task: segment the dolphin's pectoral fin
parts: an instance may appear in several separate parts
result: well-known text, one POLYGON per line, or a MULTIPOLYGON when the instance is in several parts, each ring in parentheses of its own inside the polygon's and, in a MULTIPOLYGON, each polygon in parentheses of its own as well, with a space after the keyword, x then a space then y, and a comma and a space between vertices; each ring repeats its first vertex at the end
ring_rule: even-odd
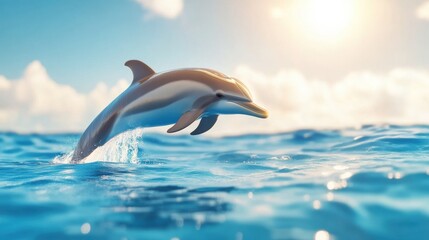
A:
POLYGON ((174 126, 167 130, 168 133, 173 133, 181 130, 187 127, 200 117, 209 106, 216 101, 216 97, 210 96, 203 96, 198 99, 197 99, 193 105, 191 110, 184 113, 179 119, 174 126))
POLYGON ((214 126, 218 118, 218 115, 211 115, 213 116, 203 117, 201 120, 197 128, 192 132, 191 131, 191 135, 198 135, 208 131, 209 130, 214 126))
POLYGON ((133 73, 133 80, 132 84, 133 84, 151 75, 155 74, 155 71, 144 63, 140 61, 136 60, 130 60, 125 63, 125 66, 128 66, 131 70, 133 73))
POLYGON ((203 111, 200 109, 196 110, 192 110, 184 113, 179 119, 174 126, 167 130, 168 133, 173 133, 181 130, 187 127, 193 123, 193 122, 199 118, 203 111))

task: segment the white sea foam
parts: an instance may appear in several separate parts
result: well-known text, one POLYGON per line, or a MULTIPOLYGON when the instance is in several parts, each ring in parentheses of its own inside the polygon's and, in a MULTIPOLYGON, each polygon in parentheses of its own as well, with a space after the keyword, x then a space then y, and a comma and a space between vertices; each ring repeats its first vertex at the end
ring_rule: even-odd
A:
MULTIPOLYGON (((142 136, 143 132, 143 128, 137 128, 137 129, 125 132, 115 137, 102 146, 97 148, 90 155, 79 162, 80 163, 105 162, 130 163, 139 164, 138 153, 138 144, 142 136)), ((72 163, 72 158, 74 150, 68 153, 54 158, 53 162, 59 164, 68 164, 72 163)))

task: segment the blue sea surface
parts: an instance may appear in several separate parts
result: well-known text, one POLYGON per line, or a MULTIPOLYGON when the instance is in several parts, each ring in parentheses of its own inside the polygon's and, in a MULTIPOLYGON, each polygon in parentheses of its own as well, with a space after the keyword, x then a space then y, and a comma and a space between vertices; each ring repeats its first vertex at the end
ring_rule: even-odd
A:
POLYGON ((144 133, 140 140, 135 133, 126 133, 120 142, 113 142, 117 149, 106 149, 88 164, 67 164, 70 153, 79 138, 79 134, 56 134, 52 135, 0 133, 0 239, 161 239, 170 240, 203 239, 259 240, 270 239, 429 239, 429 126, 401 126, 384 125, 336 130, 303 130, 267 135, 246 135, 218 138, 144 133))

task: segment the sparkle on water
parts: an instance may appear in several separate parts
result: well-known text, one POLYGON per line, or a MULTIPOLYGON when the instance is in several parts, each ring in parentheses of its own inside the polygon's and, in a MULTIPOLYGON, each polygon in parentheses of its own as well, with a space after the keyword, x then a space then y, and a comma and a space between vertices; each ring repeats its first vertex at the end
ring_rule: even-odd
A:
POLYGON ((125 133, 112 141, 85 160, 86 164, 69 164, 71 152, 79 137, 76 133, 51 135, 0 133, 0 239, 224 239, 318 239, 418 239, 429 235, 429 130, 429 126, 365 126, 358 129, 316 131, 304 130, 268 135, 247 135, 219 138, 149 134, 141 130, 125 133))

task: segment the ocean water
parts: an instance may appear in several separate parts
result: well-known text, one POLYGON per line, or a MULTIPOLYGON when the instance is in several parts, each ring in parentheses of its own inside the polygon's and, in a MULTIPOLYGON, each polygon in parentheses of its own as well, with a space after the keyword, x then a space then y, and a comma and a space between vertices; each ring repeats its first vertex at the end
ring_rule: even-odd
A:
POLYGON ((364 126, 358 129, 328 130, 324 131, 304 130, 268 135, 247 135, 218 138, 199 136, 154 134, 139 130, 128 132, 108 144, 108 148, 100 149, 83 164, 69 164, 70 153, 79 138, 79 134, 25 135, 4 132, 0 134, 0 239, 163 239, 167 240, 204 239, 229 239, 233 240, 262 239, 429 239, 429 126, 364 126))

